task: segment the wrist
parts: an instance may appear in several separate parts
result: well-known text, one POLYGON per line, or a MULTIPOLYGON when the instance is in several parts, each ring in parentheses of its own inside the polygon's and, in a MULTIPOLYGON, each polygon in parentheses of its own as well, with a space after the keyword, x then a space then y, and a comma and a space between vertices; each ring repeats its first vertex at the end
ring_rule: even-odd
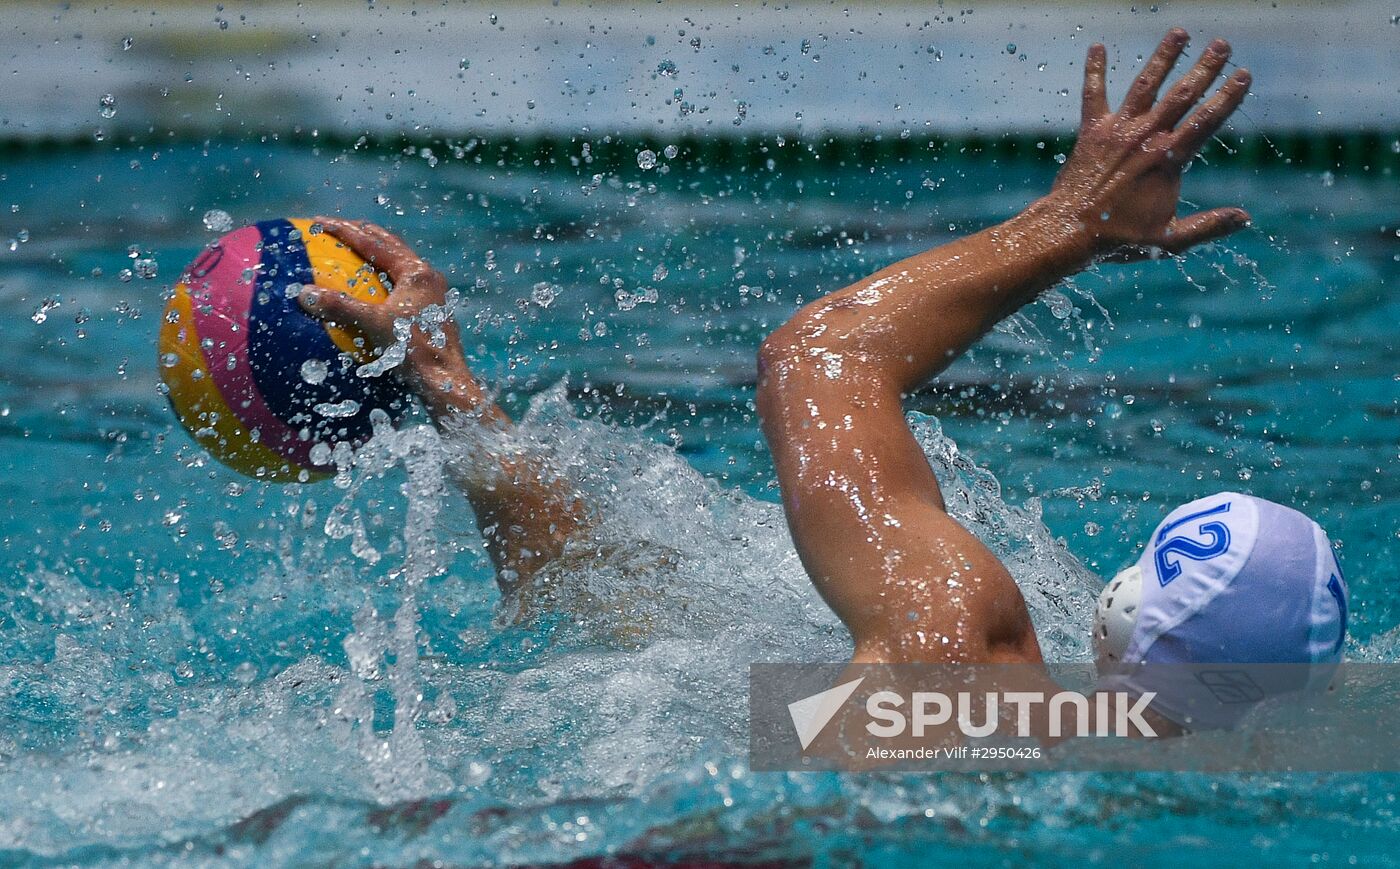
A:
POLYGON ((404 379, 411 390, 431 409, 444 403, 453 404, 474 403, 484 394, 467 364, 460 343, 452 336, 440 347, 435 346, 427 336, 415 331, 408 345, 402 371, 404 379))
POLYGON ((435 346, 429 336, 416 329, 406 346, 404 365, 405 372, 414 377, 427 376, 455 376, 461 374, 469 374, 464 353, 459 341, 450 336, 440 346, 435 346))
POLYGON ((1099 253, 1099 240, 1079 206, 1061 196, 1052 193, 1033 202, 1012 222, 1017 223, 1024 234, 1032 237, 1045 253, 1056 261, 1068 275, 1088 266, 1099 253))

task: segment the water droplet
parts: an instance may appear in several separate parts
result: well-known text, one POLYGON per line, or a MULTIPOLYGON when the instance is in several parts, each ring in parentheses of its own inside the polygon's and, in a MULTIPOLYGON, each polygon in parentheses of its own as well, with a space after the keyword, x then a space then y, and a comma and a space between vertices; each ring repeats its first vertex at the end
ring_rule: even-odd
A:
POLYGON ((657 74, 666 77, 675 77, 678 73, 678 68, 676 64, 669 60, 664 60, 659 63, 656 70, 657 74))
POLYGON ((541 307, 547 308, 556 299, 556 290, 547 282, 538 282, 532 289, 531 297, 533 302, 541 307))
POLYGON ((122 41, 122 50, 127 51, 131 49, 134 43, 134 39, 130 36, 126 36, 122 41))
POLYGON ((144 279, 152 279, 156 277, 158 272, 158 262, 153 258, 148 256, 138 258, 133 261, 133 267, 135 274, 144 279))
POLYGON ((316 413, 329 418, 342 418, 354 416, 360 409, 360 404, 351 398, 340 402, 325 402, 315 405, 313 409, 316 413))
POLYGON ((211 232, 225 233, 233 229, 234 225, 233 219, 229 213, 223 210, 215 208, 205 212, 202 219, 204 227, 211 232))
POLYGON ((102 96, 99 100, 99 110, 102 117, 109 119, 114 117, 116 113, 116 100, 113 94, 107 93, 102 96))
POLYGON ((473 760, 466 766, 466 773, 465 782, 468 786, 475 787, 485 782, 491 775, 491 767, 483 762, 473 760))
POLYGON ((674 159, 678 154, 678 149, 676 145, 672 144, 673 145, 667 145, 663 151, 664 156, 668 159, 674 159))
POLYGON ((657 160, 655 152, 649 149, 645 149, 637 154, 637 163, 639 167, 645 170, 650 170, 656 166, 657 160))
POLYGON ((1016 54, 1017 50, 1016 44, 1012 43, 1008 43, 1006 47, 1007 53, 1012 55, 1016 54))
POLYGON ((37 324, 41 324, 46 321, 50 312, 60 306, 61 302, 56 299, 49 298, 44 300, 31 316, 32 321, 37 324))
POLYGON ((1042 297, 1050 309, 1052 315, 1057 319, 1063 320, 1069 317, 1073 312, 1073 304, 1067 296, 1055 290, 1046 292, 1042 297))
POLYGON ((306 382, 313 385, 323 383, 329 373, 329 366, 324 360, 312 358, 304 361, 300 368, 300 376, 306 382))
POLYGON ((333 460, 334 451, 329 445, 323 442, 318 442, 314 444, 309 452, 309 459, 314 465, 321 466, 327 466, 331 464, 333 460))

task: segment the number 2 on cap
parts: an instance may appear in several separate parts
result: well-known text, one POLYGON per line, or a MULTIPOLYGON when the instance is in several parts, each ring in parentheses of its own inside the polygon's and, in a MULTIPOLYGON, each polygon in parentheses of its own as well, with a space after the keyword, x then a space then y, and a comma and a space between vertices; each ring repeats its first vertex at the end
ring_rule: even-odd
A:
POLYGON ((1159 544, 1153 555, 1160 585, 1165 586, 1181 574, 1180 558, 1187 558, 1198 561, 1208 560, 1226 552, 1230 544, 1230 533, 1227 525, 1219 521, 1202 522, 1197 528, 1197 533, 1211 538, 1207 544, 1187 536, 1178 536, 1163 540, 1167 533, 1189 522, 1208 516, 1226 513, 1230 508, 1230 501, 1220 505, 1188 515, 1165 527, 1158 534, 1159 544), (1168 560, 1168 555, 1176 554, 1178 559, 1168 560))

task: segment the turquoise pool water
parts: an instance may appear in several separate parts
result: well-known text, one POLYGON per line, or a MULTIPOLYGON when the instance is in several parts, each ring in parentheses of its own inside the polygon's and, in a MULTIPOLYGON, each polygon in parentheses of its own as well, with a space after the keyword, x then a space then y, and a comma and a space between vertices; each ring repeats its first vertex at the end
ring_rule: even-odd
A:
MULTIPOLYGON (((215 141, 7 152, 0 176, 0 556, 0 864, 29 865, 583 865, 609 854, 790 864, 1063 863, 1102 861, 1236 863, 1246 851, 1280 861, 1396 863, 1400 836, 1393 776, 897 775, 753 774, 746 769, 746 668, 751 661, 840 660, 844 634, 808 588, 786 536, 752 406, 756 344, 799 303, 903 256, 1005 216, 1049 185, 1053 162, 917 151, 898 162, 864 157, 752 168, 659 153, 658 168, 569 166, 580 146, 559 146, 555 165, 476 159, 477 150, 340 148, 215 141), (200 217, 215 207, 242 221, 330 211, 372 219, 404 234, 462 290, 461 316, 475 367, 517 414, 533 408, 524 429, 593 496, 618 555, 575 570, 561 592, 567 614, 516 627, 495 622, 498 599, 462 497, 442 489, 441 460, 454 450, 414 420, 369 447, 362 468, 338 483, 280 487, 244 480, 211 461, 184 435, 158 392, 154 339, 166 287, 211 237, 200 217)), ((1197 166, 1187 178, 1188 198, 1252 208, 1257 229, 1187 260, 1088 273, 1029 309, 911 402, 925 446, 965 520, 1007 559, 1023 588, 1064 588, 1059 603, 1028 593, 1051 659, 1084 660, 1094 573, 1114 572, 1172 504, 1222 488, 1239 488, 1307 509, 1338 542, 1354 600, 1350 657, 1400 661, 1396 334, 1400 245, 1393 176, 1319 172, 1271 161, 1197 166)))

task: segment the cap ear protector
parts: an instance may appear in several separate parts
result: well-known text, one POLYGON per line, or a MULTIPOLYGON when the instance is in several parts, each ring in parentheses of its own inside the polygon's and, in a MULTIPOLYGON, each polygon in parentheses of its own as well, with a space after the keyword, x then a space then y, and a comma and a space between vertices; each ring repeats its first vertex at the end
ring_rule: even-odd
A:
POLYGON ((1135 628, 1142 596, 1143 573, 1140 567, 1135 564, 1118 573, 1104 588, 1099 597, 1095 612, 1093 632, 1093 641, 1096 657, 1101 666, 1118 664, 1122 662, 1135 628))

